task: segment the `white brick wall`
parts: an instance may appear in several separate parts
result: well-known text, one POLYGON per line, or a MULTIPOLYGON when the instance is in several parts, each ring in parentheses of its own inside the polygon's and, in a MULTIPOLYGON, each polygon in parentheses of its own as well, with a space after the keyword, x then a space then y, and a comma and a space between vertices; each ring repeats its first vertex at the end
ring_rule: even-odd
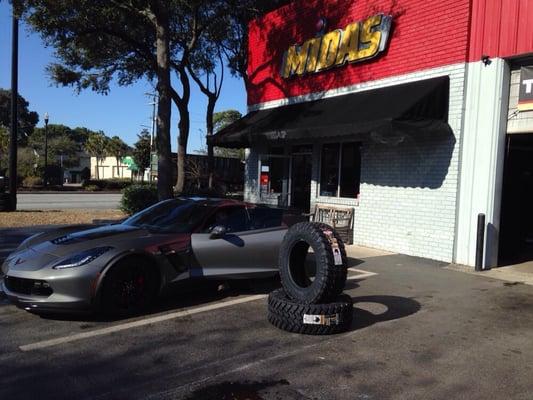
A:
MULTIPOLYGON (((311 194, 312 209, 315 203, 341 204, 353 206, 355 211, 354 243, 361 245, 449 262, 453 261, 459 162, 459 153, 464 102, 464 88, 465 64, 460 64, 381 80, 323 93, 322 98, 448 75, 450 79, 449 123, 455 136, 445 140, 431 137, 425 138, 413 136, 396 146, 381 144, 367 138, 363 139, 360 200, 323 197, 318 196, 319 166, 321 143, 315 141, 311 194)), ((260 149, 250 150, 246 170, 245 199, 257 203, 258 156, 260 149)))

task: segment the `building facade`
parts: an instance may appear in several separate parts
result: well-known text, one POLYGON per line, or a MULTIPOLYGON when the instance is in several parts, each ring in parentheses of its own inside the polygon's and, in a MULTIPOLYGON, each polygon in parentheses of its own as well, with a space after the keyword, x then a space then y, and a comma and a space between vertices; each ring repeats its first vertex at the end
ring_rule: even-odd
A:
POLYGON ((214 137, 216 145, 247 148, 245 199, 254 202, 288 205, 312 212, 317 205, 332 204, 351 208, 354 214, 353 240, 356 244, 466 265, 475 265, 476 257, 478 214, 485 214, 482 264, 486 267, 501 264, 503 255, 512 257, 518 251, 526 252, 533 241, 533 214, 525 200, 533 191, 533 166, 527 160, 533 160, 533 112, 527 107, 528 88, 527 67, 533 65, 533 0, 379 0, 375 1, 359 0, 297 0, 251 22, 249 29, 248 100, 249 114, 214 137))
POLYGON ((115 157, 103 157, 105 158, 90 157, 91 173, 91 179, 132 179, 133 174, 129 164, 124 163, 122 159, 117 166, 117 161, 115 157))

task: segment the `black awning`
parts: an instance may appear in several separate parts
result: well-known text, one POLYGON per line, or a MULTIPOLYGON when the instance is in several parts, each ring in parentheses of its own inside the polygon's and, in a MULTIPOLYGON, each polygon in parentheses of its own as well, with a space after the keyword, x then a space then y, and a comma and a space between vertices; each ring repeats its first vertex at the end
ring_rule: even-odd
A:
POLYGON ((249 147, 257 143, 281 140, 342 136, 366 133, 376 133, 381 136, 395 133, 399 131, 411 133, 451 132, 448 124, 449 82, 448 76, 377 89, 263 110, 253 111, 234 123, 224 128, 211 138, 211 143, 216 146, 225 147, 249 147))

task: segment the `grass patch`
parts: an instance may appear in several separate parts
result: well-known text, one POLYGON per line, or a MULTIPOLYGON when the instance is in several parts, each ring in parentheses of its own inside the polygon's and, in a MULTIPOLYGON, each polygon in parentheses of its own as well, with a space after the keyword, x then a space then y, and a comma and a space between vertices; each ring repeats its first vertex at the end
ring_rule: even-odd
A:
POLYGON ((88 211, 84 210, 47 210, 45 211, 30 211, 0 212, 0 228, 23 227, 39 225, 70 224, 81 224, 92 223, 94 219, 121 219, 126 216, 121 210, 92 210, 88 211))

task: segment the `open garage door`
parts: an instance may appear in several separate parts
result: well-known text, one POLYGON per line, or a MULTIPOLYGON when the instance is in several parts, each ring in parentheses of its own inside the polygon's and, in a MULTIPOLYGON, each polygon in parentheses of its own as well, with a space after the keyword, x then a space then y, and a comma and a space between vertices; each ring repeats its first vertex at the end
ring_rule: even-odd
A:
POLYGON ((533 133, 513 134, 507 136, 506 157, 505 161, 502 199, 499 259, 499 265, 507 265, 529 261, 533 261, 533 133))

